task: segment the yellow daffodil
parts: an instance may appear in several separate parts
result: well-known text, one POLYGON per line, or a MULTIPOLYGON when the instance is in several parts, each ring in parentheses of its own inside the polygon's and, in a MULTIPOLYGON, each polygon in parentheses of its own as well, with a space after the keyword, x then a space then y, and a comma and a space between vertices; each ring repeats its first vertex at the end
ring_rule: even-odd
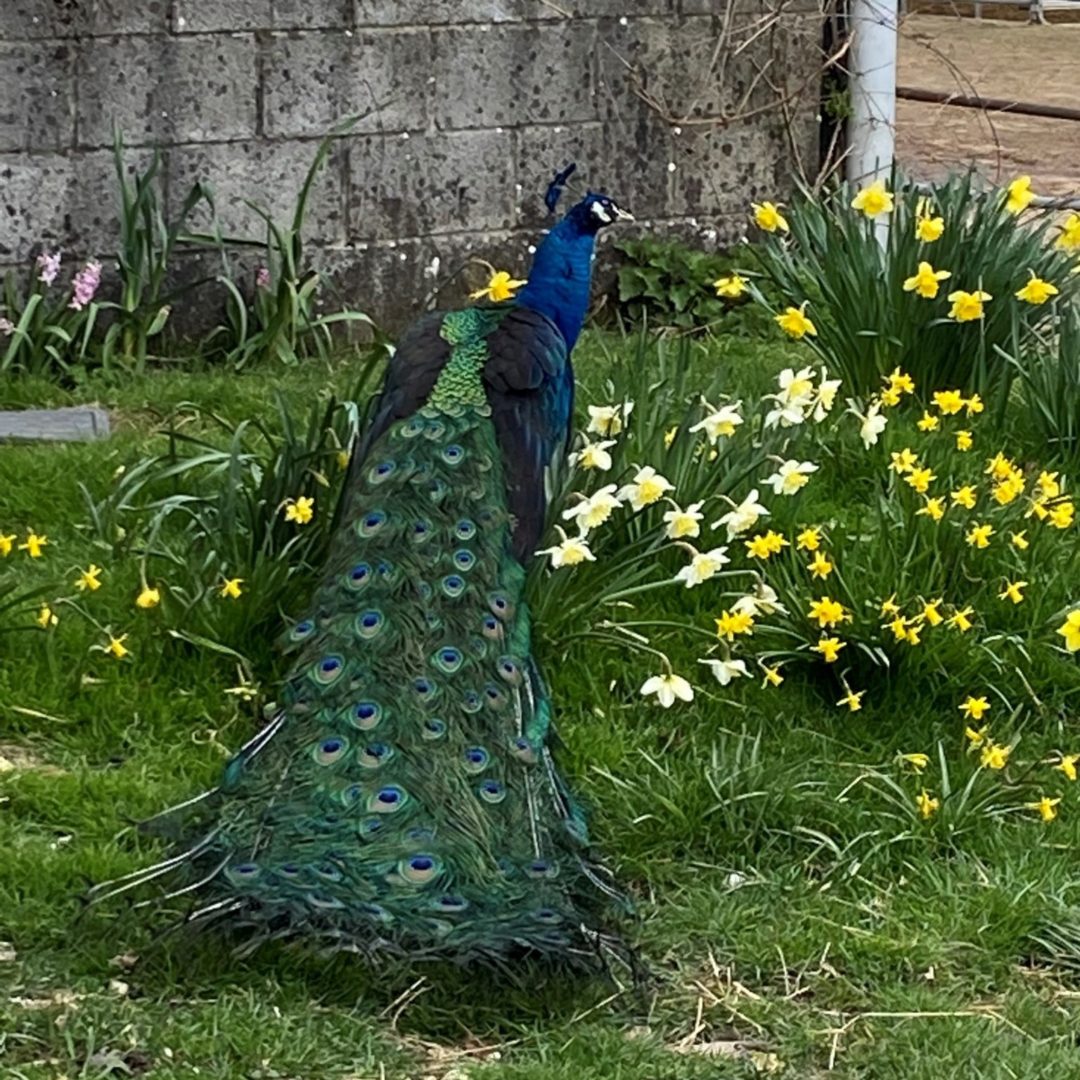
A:
POLYGON ((102 572, 101 568, 91 563, 88 569, 80 572, 79 576, 74 583, 76 589, 80 591, 88 591, 92 592, 98 590, 101 586, 100 576, 102 572))
POLYGON ((917 217, 915 225, 915 236, 922 243, 933 243, 940 239, 946 229, 943 217, 925 215, 917 217))
POLYGON ((988 547, 990 543, 990 537, 994 535, 995 531, 992 525, 988 524, 975 524, 967 534, 965 534, 965 539, 968 544, 979 549, 984 549, 988 547))
POLYGON ((985 725, 978 729, 975 729, 969 726, 965 726, 964 735, 969 743, 968 750, 969 752, 982 746, 988 742, 989 725, 985 725))
POLYGON ((348 450, 342 449, 336 453, 336 461, 339 468, 343 470, 348 467, 351 459, 348 450))
POLYGON ((1071 527, 1075 519, 1075 506, 1070 500, 1058 504, 1051 509, 1047 517, 1048 523, 1055 528, 1063 530, 1071 527))
POLYGON ((1014 605, 1019 604, 1024 600, 1023 590, 1028 584, 1028 582, 1019 580, 1012 582, 1006 582, 1003 591, 998 594, 999 599, 1012 601, 1014 605))
POLYGON ((1038 802, 1025 804, 1026 809, 1033 810, 1039 813, 1041 818, 1044 823, 1051 823, 1058 815, 1056 808, 1061 801, 1061 797, 1053 798, 1043 795, 1038 802))
POLYGON ((1041 305, 1045 303, 1051 298, 1059 293, 1059 289, 1054 285, 1037 276, 1033 271, 1029 271, 1030 277, 1029 281, 1015 293, 1017 299, 1033 305, 1041 305))
POLYGON ((794 340, 798 340, 806 336, 817 336, 817 331, 814 323, 804 314, 809 301, 805 301, 798 307, 788 306, 783 313, 775 316, 774 320, 780 328, 794 340))
POLYGON ((893 634, 895 640, 899 641, 906 640, 908 633, 908 623, 906 618, 899 614, 887 625, 893 634))
POLYGON ((717 637, 721 640, 733 641, 736 636, 743 635, 753 635, 754 618, 745 611, 724 611, 720 617, 715 619, 717 637))
POLYGON ((1061 231, 1055 242, 1055 246, 1060 249, 1069 252, 1080 250, 1080 214, 1073 212, 1068 217, 1061 227, 1061 231))
POLYGON ((880 612, 882 617, 899 614, 901 609, 895 602, 895 598, 896 594, 894 593, 887 599, 883 601, 880 606, 880 612))
POLYGON ((58 617, 49 605, 43 604, 36 619, 37 625, 45 630, 58 624, 58 617))
POLYGON ((815 552, 819 549, 821 542, 821 536, 820 529, 816 527, 807 527, 796 536, 796 546, 798 550, 803 550, 811 552, 815 552))
POLYGON ((105 649, 117 659, 122 659, 130 654, 130 650, 123 644, 128 635, 124 634, 117 637, 110 635, 110 640, 105 649))
POLYGON ((713 285, 717 295, 724 298, 737 298, 743 295, 747 289, 746 280, 738 274, 733 272, 714 281, 713 285))
POLYGON ((1043 469, 1037 479, 1036 484, 1040 493, 1044 498, 1049 499, 1057 498, 1061 493, 1061 489, 1058 472, 1049 472, 1043 469))
POLYGON ((895 407, 899 405, 901 400, 901 393, 899 389, 890 386, 883 389, 880 394, 878 399, 883 407, 895 407))
POLYGON ((1023 175, 1011 181, 1007 188, 1006 210, 1010 213, 1016 215, 1020 213, 1028 207, 1036 196, 1031 187, 1031 178, 1027 175, 1023 175))
POLYGON ((939 598, 925 602, 922 611, 922 616, 928 624, 933 628, 945 620, 938 609, 944 599, 940 597, 939 598))
POLYGON ((904 291, 913 291, 922 298, 931 299, 936 298, 940 290, 940 282, 946 280, 952 276, 950 271, 942 270, 935 270, 929 262, 920 260, 916 273, 905 279, 902 286, 904 291))
POLYGON ((851 205, 853 209, 860 211, 867 217, 872 219, 884 213, 891 213, 894 208, 894 195, 887 190, 884 180, 879 179, 859 190, 852 200, 851 205))
POLYGON ((862 707, 861 700, 867 691, 863 690, 856 692, 848 689, 847 694, 836 703, 839 706, 846 705, 851 712, 859 711, 862 707))
POLYGON ((978 496, 977 490, 972 485, 965 485, 950 493, 950 499, 954 505, 959 505, 969 510, 973 509, 976 504, 978 496))
POLYGON ((984 304, 993 299, 990 294, 981 290, 970 292, 962 290, 957 290, 947 296, 951 306, 948 317, 958 322, 978 321, 984 318, 984 304))
POLYGON ((917 423, 918 428, 924 432, 930 432, 935 431, 939 428, 940 421, 938 417, 924 411, 923 415, 917 423))
POLYGON ((897 755, 898 764, 911 766, 912 770, 917 773, 921 773, 929 764, 929 755, 919 752, 913 753, 902 753, 897 755))
POLYGON ((925 494, 927 491, 931 482, 936 479, 936 476, 929 467, 912 469, 905 478, 905 482, 915 490, 918 494, 925 494))
POLYGON ((904 449, 898 452, 892 452, 890 456, 891 458, 890 469, 898 473, 903 473, 910 472, 918 463, 917 455, 913 453, 910 449, 905 447, 904 449))
POLYGON ((886 377, 890 388, 894 389, 906 394, 913 394, 915 390, 914 380, 898 366, 886 377))
POLYGON ((294 522, 300 525, 309 523, 314 518, 314 499, 305 496, 301 496, 295 500, 291 499, 287 501, 284 511, 286 521, 294 522))
POLYGON ((1080 761, 1080 754, 1067 755, 1061 754, 1059 762, 1053 767, 1062 772, 1071 783, 1077 781, 1078 771, 1076 765, 1077 761, 1080 761))
POLYGON ((224 598, 239 599, 242 594, 241 586, 245 580, 241 578, 233 578, 231 579, 226 579, 220 588, 219 595, 224 598))
POLYGON ((42 550, 48 543, 48 536, 36 534, 32 529, 28 534, 26 541, 18 546, 20 550, 26 550, 30 558, 41 558, 43 553, 42 550))
POLYGON ((990 710, 991 706, 986 697, 982 696, 976 697, 970 695, 961 704, 959 708, 964 714, 966 719, 981 720, 984 714, 990 710))
POLYGON ((953 415, 960 412, 964 406, 964 399, 962 393, 958 390, 945 390, 934 392, 932 399, 935 405, 943 415, 953 415))
POLYGON ((789 542, 779 534, 769 529, 765 534, 757 534, 750 541, 744 541, 749 557, 765 560, 769 559, 772 555, 780 552, 789 542))
POLYGON ((679 429, 678 425, 674 425, 664 432, 663 441, 665 449, 670 449, 674 442, 679 429))
POLYGON ((822 655, 826 663, 832 663, 837 661, 840 650, 846 646, 846 643, 834 637, 832 638, 821 638, 815 645, 811 647, 811 651, 814 651, 822 655))
POLYGON ((14 542, 17 538, 16 534, 5 535, 0 532, 0 557, 6 557, 10 555, 14 547, 14 542))
POLYGON ((1010 543, 1019 550, 1025 550, 1031 545, 1026 536, 1026 530, 1021 530, 1023 531, 1010 533, 1010 543))
POLYGON ((1011 475, 1017 470, 1014 462, 1006 457, 999 451, 994 458, 989 460, 984 471, 986 474, 990 475, 996 480, 1001 480, 1005 479, 1011 475))
POLYGON ((939 799, 930 796, 924 788, 915 800, 917 809, 921 817, 925 820, 929 819, 940 807, 940 803, 939 799))
POLYGON ((151 609, 159 605, 161 600, 160 589, 144 586, 136 598, 135 603, 137 607, 144 610, 151 609))
POLYGON ((811 574, 816 578, 823 579, 833 572, 834 565, 823 552, 817 551, 814 558, 809 564, 807 568, 811 574))
POLYGON ((947 625, 956 629, 961 632, 966 632, 972 628, 973 624, 970 617, 975 611, 970 607, 966 607, 957 611, 947 619, 947 625))
POLYGON ((923 507, 919 508, 916 512, 916 516, 928 516, 935 522, 939 522, 943 517, 945 513, 944 501, 942 497, 926 497, 923 507))
POLYGON ((511 298, 516 290, 528 283, 524 280, 513 279, 507 271, 494 271, 486 286, 470 293, 470 298, 475 300, 485 298, 497 303, 503 302, 511 298))
POLYGON ((818 599, 812 602, 808 613, 808 617, 817 621, 820 628, 833 627, 844 621, 847 615, 841 603, 823 595, 818 599))
POLYGON ((773 666, 763 665, 764 678, 763 681, 763 687, 767 685, 778 686, 785 680, 780 671, 779 666, 773 666))
POLYGON ((961 452, 966 452, 971 450, 973 446, 973 436, 971 431, 967 430, 959 430, 955 432, 956 449, 961 452))
POLYGON ((1065 638, 1065 647, 1070 653, 1080 651, 1080 608, 1068 613, 1062 626, 1057 629, 1056 633, 1065 638))
POLYGON ((995 771, 1003 769, 1007 764, 1011 751, 1011 747, 993 743, 987 743, 981 751, 980 760, 981 765, 995 771))
POLYGON ((778 206, 767 201, 760 204, 752 203, 753 218, 758 227, 767 232, 772 233, 778 231, 789 232, 789 224, 780 212, 778 206))
POLYGON ((984 412, 985 406, 979 394, 975 393, 963 401, 968 417, 984 412))

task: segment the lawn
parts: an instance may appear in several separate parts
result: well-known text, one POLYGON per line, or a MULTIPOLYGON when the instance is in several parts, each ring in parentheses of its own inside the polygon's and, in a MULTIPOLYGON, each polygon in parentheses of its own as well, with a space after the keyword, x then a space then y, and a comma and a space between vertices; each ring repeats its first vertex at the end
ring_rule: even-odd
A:
MULTIPOLYGON (((251 706, 224 692, 238 682, 236 659, 195 646, 159 654, 140 648, 137 562, 111 563, 88 531, 83 486, 99 497, 140 454, 162 447, 165 420, 179 409, 190 430, 204 430, 185 403, 200 403, 234 424, 253 416, 273 417, 277 389, 301 416, 317 395, 349 392, 356 365, 345 359, 333 365, 243 372, 159 372, 67 393, 43 381, 0 384, 0 405, 102 400, 117 418, 114 437, 91 445, 0 447, 0 531, 48 534, 45 559, 0 560, 0 590, 71 578, 91 560, 105 566, 104 587, 91 599, 98 622, 130 633, 131 656, 121 663, 100 650, 101 631, 65 611, 53 631, 34 627, 34 610, 0 621, 30 627, 0 635, 0 962, 0 1069, 13 1080, 134 1075, 172 1078, 446 1078, 686 1080, 699 1077, 1062 1078, 1075 1075, 1080 989, 1068 961, 1080 964, 1080 918, 1071 923, 1080 814, 1064 812, 1047 827, 1029 812, 976 815, 947 843, 894 810, 883 777, 918 788, 892 764, 897 753, 963 755, 960 715, 903 678, 886 679, 860 712, 843 711, 810 675, 793 674, 777 689, 749 679, 699 695, 691 705, 664 711, 637 693, 651 668, 615 649, 543 645, 571 782, 591 806, 596 840, 638 906, 637 922, 628 927, 653 975, 639 988, 617 970, 612 982, 573 982, 523 969, 518 985, 446 970, 364 969, 346 955, 329 961, 274 948, 234 961, 217 940, 161 934, 163 921, 146 912, 81 908, 85 884, 133 869, 161 849, 125 826, 213 783, 227 750, 245 741, 259 723, 251 706)), ((801 347, 725 338, 694 346, 693 371, 720 370, 733 398, 757 399, 782 367, 805 360, 801 347)), ((1024 758, 1038 761, 1076 738, 1077 665, 1064 661, 1033 673, 1041 708, 1023 730, 1024 758)), ((868 477, 854 464, 836 483, 808 489, 808 514, 818 520, 857 515, 868 477)), ((605 365, 620 343, 595 331, 579 345, 580 403, 604 399, 605 365)), ((711 620, 706 592, 677 589, 648 604, 711 620)), ((253 670, 270 679, 272 655, 263 643, 251 643, 253 670)), ((1034 441, 1016 416, 1011 432, 1031 454, 1034 441)), ((694 652, 671 657, 689 669, 694 652)))

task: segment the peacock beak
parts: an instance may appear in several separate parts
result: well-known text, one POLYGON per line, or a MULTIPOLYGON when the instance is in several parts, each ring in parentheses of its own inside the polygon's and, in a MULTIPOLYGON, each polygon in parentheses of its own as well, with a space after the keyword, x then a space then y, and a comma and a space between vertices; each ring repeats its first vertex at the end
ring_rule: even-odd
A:
POLYGON ((615 212, 617 220, 634 221, 635 219, 634 215, 630 212, 618 206, 613 204, 613 208, 615 212))

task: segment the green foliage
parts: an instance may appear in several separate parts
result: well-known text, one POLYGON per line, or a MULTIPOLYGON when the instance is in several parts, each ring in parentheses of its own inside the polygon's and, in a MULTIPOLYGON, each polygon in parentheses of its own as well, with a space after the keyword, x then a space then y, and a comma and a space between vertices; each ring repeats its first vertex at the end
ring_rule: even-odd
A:
POLYGON ((950 179, 925 191, 901 182, 896 188, 894 211, 877 219, 889 223, 886 247, 880 245, 874 222, 850 206, 854 192, 845 186, 824 197, 803 192, 785 213, 791 232, 766 234, 754 247, 761 270, 783 300, 759 297, 773 312, 808 301, 807 314, 815 324, 818 335, 804 339, 832 370, 842 375, 848 390, 864 396, 876 391, 882 377, 898 366, 913 375, 921 393, 959 385, 1000 399, 1007 393, 1012 371, 999 352, 1017 342, 1024 349, 1033 331, 1049 322, 1054 305, 1031 306, 1013 296, 1028 281, 1030 271, 1060 287, 1062 303, 1075 296, 1080 278, 1070 274, 1070 258, 1050 243, 1054 222, 1049 216, 1020 220, 1006 209, 1004 191, 979 189, 973 174, 950 179), (983 320, 960 323, 948 318, 950 292, 980 290, 990 293, 983 320), (934 300, 904 289, 904 281, 915 274, 920 260, 951 273, 934 300), (924 244, 915 235, 920 206, 944 221, 945 231, 939 240, 924 244))
POLYGON ((1075 305, 1064 308, 1058 319, 1042 328, 1024 343, 1015 340, 1005 355, 1019 377, 1021 390, 1034 428, 1050 453, 1075 462, 1080 455, 1080 310, 1075 305))
POLYGON ((616 247, 623 257, 618 273, 618 302, 632 322, 645 322, 654 327, 668 327, 697 331, 723 328, 726 332, 736 328, 743 332, 759 332, 768 327, 765 319, 756 316, 747 296, 731 299, 718 296, 713 282, 733 273, 733 258, 724 254, 696 250, 681 243, 648 237, 617 242, 616 247))

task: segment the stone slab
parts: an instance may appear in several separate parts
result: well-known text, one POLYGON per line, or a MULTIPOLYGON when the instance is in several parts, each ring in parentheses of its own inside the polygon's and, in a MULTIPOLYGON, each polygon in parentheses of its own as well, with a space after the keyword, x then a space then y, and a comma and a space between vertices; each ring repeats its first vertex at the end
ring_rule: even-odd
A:
POLYGON ((431 65, 431 44, 428 32, 388 31, 348 35, 333 31, 273 35, 262 58, 262 77, 265 131, 270 137, 321 136, 348 115, 367 113, 353 130, 359 132, 421 130, 427 126, 431 65))
POLYGON ((116 37, 82 41, 78 63, 77 136, 80 146, 111 146, 114 121, 130 145, 246 138, 255 135, 257 123, 256 90, 256 52, 254 35, 215 34, 174 37, 116 37))
POLYGON ((0 150, 41 150, 58 149, 71 145, 74 137, 74 71, 75 47, 73 43, 38 41, 12 44, 0 43, 0 150))
POLYGON ((176 33, 193 33, 219 31, 251 31, 271 26, 271 0, 175 0, 172 15, 172 30, 176 33))
POLYGON ((567 123, 591 120, 597 117, 593 88, 593 35, 590 24, 544 23, 435 29, 435 120, 440 128, 470 128, 529 123, 567 123))
POLYGON ((354 0, 271 0, 271 26, 275 29, 286 29, 345 28, 354 26, 354 0))
POLYGON ((95 405, 53 409, 35 409, 16 411, 0 411, 0 439, 39 441, 92 441, 107 438, 110 430, 108 413, 95 405))
POLYGON ((350 239, 390 239, 473 229, 490 231, 510 228, 514 219, 513 138, 509 129, 407 135, 365 136, 351 140, 351 186, 349 228, 350 239))
POLYGON ((144 34, 165 32, 169 26, 169 16, 172 0, 66 0, 91 7, 91 33, 104 36, 137 33, 144 34))

